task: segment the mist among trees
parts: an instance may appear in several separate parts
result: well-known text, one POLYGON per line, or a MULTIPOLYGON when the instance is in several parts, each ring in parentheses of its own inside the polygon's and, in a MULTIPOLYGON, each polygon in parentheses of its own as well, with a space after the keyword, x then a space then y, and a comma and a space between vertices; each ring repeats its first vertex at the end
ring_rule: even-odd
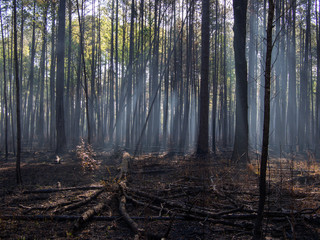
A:
MULTIPOLYGON (((248 148, 253 151, 261 149, 262 131, 266 37, 267 1, 249 1, 247 17, 244 53, 248 64, 244 87, 236 84, 236 64, 242 64, 241 69, 246 68, 242 60, 235 60, 233 45, 241 40, 234 41, 232 1, 210 1, 209 20, 205 20, 201 8, 201 1, 97 1, 17 1, 17 41, 21 118, 21 133, 22 149, 44 148, 57 150, 73 148, 82 137, 91 144, 102 147, 111 146, 140 152, 149 151, 167 151, 178 153, 195 151, 201 129, 208 135, 210 149, 215 152, 217 148, 232 147, 234 143, 247 141, 235 137, 235 130, 248 132, 248 148), (248 98, 247 119, 236 121, 236 114, 242 98, 248 98), (208 82, 202 89, 207 89, 208 103, 202 103, 201 80, 203 70, 208 71, 208 82), (203 104, 208 104, 208 116, 199 115, 203 104), (208 64, 202 64, 203 48, 208 52, 208 64), (205 119, 208 123, 208 129, 201 128, 205 119), (208 34, 209 42, 204 42, 204 34, 208 34), (237 96, 236 91, 244 92, 244 96, 237 96), (203 20, 206 28, 201 32, 203 20), (201 48, 204 43, 209 46, 201 48)), ((319 110, 318 5, 317 1, 275 1, 274 37, 272 63, 270 146, 277 151, 303 151, 308 149, 319 152, 319 110)), ((1 66, 1 107, 0 132, 2 151, 16 152, 16 87, 14 83, 13 13, 11 1, 1 1, 2 31, 1 66)))

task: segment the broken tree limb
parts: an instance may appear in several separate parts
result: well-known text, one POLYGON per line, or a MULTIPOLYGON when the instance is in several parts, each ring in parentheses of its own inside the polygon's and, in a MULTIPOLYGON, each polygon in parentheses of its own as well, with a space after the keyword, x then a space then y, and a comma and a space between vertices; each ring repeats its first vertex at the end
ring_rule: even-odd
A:
POLYGON ((82 206, 90 202, 96 198, 103 192, 104 192, 104 189, 101 189, 97 191, 89 197, 86 198, 79 202, 74 203, 70 205, 64 207, 62 210, 66 211, 73 210, 82 206))
POLYGON ((92 208, 83 213, 80 218, 78 218, 73 227, 72 233, 78 230, 87 222, 95 215, 100 213, 102 211, 106 204, 103 202, 104 203, 100 203, 92 208))
POLYGON ((19 207, 26 209, 23 213, 26 214, 32 211, 37 210, 42 210, 47 211, 52 209, 55 208, 66 206, 74 203, 74 201, 71 201, 67 202, 61 202, 57 203, 47 206, 30 207, 24 206, 20 204, 19 207))
MULTIPOLYGON (((80 215, 2 215, 0 218, 2 220, 17 220, 36 221, 72 221, 77 220, 82 216, 80 215)), ((131 218, 135 220, 154 221, 167 221, 171 220, 171 217, 167 216, 132 216, 131 218)), ((123 218, 122 216, 94 216, 90 219, 96 221, 112 221, 119 220, 123 218)), ((183 217, 178 217, 175 219, 180 220, 187 220, 183 217)))
POLYGON ((97 186, 87 186, 77 187, 59 188, 51 188, 47 189, 29 190, 23 191, 23 194, 43 193, 50 193, 64 191, 68 191, 85 190, 89 190, 100 189, 104 187, 100 185, 97 186))
POLYGON ((144 197, 158 201, 167 205, 171 207, 179 208, 188 213, 199 214, 197 215, 205 216, 213 218, 219 218, 224 215, 229 215, 227 214, 238 212, 242 210, 243 208, 241 207, 239 208, 226 211, 215 213, 214 212, 201 209, 196 208, 198 207, 193 206, 189 206, 186 204, 168 200, 166 200, 157 196, 155 196, 139 190, 130 188, 127 188, 128 190, 137 194, 144 197))
POLYGON ((138 228, 138 224, 134 221, 133 220, 127 212, 125 207, 126 203, 126 199, 124 195, 120 197, 119 202, 119 210, 124 219, 134 233, 137 234, 142 230, 138 228))

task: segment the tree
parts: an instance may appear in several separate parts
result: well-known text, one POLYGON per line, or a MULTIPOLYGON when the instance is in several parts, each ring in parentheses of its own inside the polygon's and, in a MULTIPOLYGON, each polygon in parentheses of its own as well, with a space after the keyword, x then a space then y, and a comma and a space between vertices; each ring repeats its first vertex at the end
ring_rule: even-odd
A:
POLYGON ((37 133, 38 133, 39 144, 40 146, 43 144, 44 140, 44 94, 45 74, 46 69, 45 65, 47 38, 47 33, 46 29, 47 25, 47 15, 48 5, 46 2, 43 7, 44 7, 43 14, 42 43, 41 55, 40 66, 40 98, 39 105, 40 103, 39 112, 39 119, 37 125, 38 123, 38 129, 37 133))
POLYGON ((5 116, 5 155, 6 161, 8 158, 8 113, 7 94, 7 87, 6 68, 6 57, 5 48, 6 50, 4 36, 3 26, 1 6, 0 4, 0 11, 1 29, 2 44, 3 50, 3 91, 4 100, 5 116))
POLYGON ((197 146, 197 154, 207 154, 209 149, 208 148, 208 124, 209 102, 208 80, 209 76, 209 61, 210 39, 210 28, 209 30, 210 22, 210 4, 209 0, 202 0, 202 11, 201 34, 201 77, 200 96, 199 127, 199 132, 197 146))
POLYGON ((296 144, 297 127, 296 123, 297 118, 296 85, 296 26, 295 28, 296 22, 296 0, 291 0, 291 4, 292 8, 289 14, 289 26, 291 26, 292 30, 291 34, 288 41, 289 46, 288 55, 289 74, 288 103, 288 109, 287 124, 289 127, 288 131, 289 137, 289 144, 292 146, 296 144))
POLYGON ((272 33, 274 13, 274 4, 273 0, 269 0, 268 20, 267 31, 267 47, 266 56, 265 79, 265 85, 264 108, 264 114, 263 137, 262 152, 261 156, 260 171, 259 194, 259 202, 257 218, 255 223, 254 234, 253 239, 262 239, 262 234, 261 230, 262 224, 264 207, 266 195, 266 174, 268 154, 269 138, 270 114, 270 108, 271 74, 271 66, 273 42, 272 41, 272 33))
POLYGON ((36 4, 34 3, 33 9, 32 30, 32 36, 30 65, 29 80, 29 92, 28 105, 26 115, 26 123, 24 129, 24 136, 29 140, 31 145, 32 144, 34 132, 34 114, 32 114, 33 108, 34 82, 34 73, 35 53, 35 35, 36 23, 35 14, 36 4), (29 128, 30 125, 30 130, 29 128))
POLYGON ((132 0, 131 5, 131 17, 130 30, 130 34, 129 39, 130 37, 129 56, 128 76, 127 85, 127 102, 126 131, 126 147, 130 147, 132 142, 131 141, 131 121, 132 95, 132 90, 133 72, 133 68, 134 48, 134 25, 135 11, 135 7, 134 0, 132 0))
POLYGON ((318 158, 320 155, 320 32, 319 23, 320 3, 319 5, 319 9, 316 9, 316 29, 317 49, 317 74, 316 101, 316 154, 318 158))
POLYGON ((247 65, 245 53, 246 47, 246 26, 247 0, 233 0, 234 20, 234 47, 235 61, 236 83, 236 119, 235 140, 233 152, 232 156, 232 160, 238 162, 246 162, 248 159, 248 111, 247 88, 247 65))
POLYGON ((17 4, 16 0, 14 0, 13 4, 14 18, 14 56, 15 76, 16 96, 16 113, 17 139, 17 145, 16 166, 16 176, 17 184, 20 185, 22 184, 22 180, 20 167, 21 155, 21 130, 20 109, 20 105, 21 107, 20 98, 20 92, 19 71, 18 57, 17 42, 17 4))
POLYGON ((65 149, 66 145, 65 125, 64 118, 64 93, 63 95, 64 89, 64 72, 65 38, 65 0, 60 0, 59 8, 58 12, 59 24, 58 28, 57 45, 57 67, 56 90, 56 125, 57 139, 56 152, 59 153, 65 149))

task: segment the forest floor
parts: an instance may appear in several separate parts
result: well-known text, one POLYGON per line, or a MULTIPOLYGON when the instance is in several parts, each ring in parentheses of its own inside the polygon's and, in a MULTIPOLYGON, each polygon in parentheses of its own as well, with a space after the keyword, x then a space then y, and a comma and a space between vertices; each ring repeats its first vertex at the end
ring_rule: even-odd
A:
MULTIPOLYGON (((21 165, 23 186, 18 188, 15 183, 15 158, 11 155, 7 161, 0 155, 0 239, 179 239, 250 239, 255 221, 258 198, 258 164, 254 161, 248 165, 236 165, 229 162, 231 152, 227 151, 204 158, 198 158, 192 155, 146 154, 132 159, 128 153, 99 151, 90 156, 95 159, 93 169, 84 171, 84 164, 75 152, 71 151, 59 157, 61 164, 56 163, 56 154, 48 152, 23 152, 21 165)), ((267 239, 320 239, 320 164, 311 155, 290 155, 280 158, 270 158, 268 170, 268 190, 263 231, 267 239)))

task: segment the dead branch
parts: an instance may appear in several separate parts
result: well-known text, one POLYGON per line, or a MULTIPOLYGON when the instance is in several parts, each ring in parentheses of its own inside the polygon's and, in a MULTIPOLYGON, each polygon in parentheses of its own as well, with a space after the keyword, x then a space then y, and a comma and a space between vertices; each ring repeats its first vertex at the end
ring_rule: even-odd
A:
POLYGON ((142 230, 138 228, 138 224, 134 221, 133 220, 127 212, 125 207, 126 203, 126 199, 124 195, 120 197, 119 202, 119 210, 124 219, 134 233, 137 234, 142 230))
POLYGON ((63 208, 62 210, 66 211, 73 210, 82 206, 90 202, 96 198, 103 192, 104 192, 105 189, 101 189, 97 191, 89 197, 84 199, 84 200, 74 203, 63 208))
POLYGON ((136 189, 128 188, 128 190, 133 192, 141 196, 158 201, 167 205, 171 207, 179 208, 186 212, 196 214, 213 218, 219 218, 223 215, 226 215, 232 213, 241 211, 243 209, 242 207, 235 209, 230 210, 217 213, 213 213, 213 212, 197 208, 198 207, 192 206, 191 207, 186 204, 172 201, 164 199, 136 189))
POLYGON ((100 189, 104 187, 99 185, 97 186, 87 186, 77 187, 59 188, 51 188, 47 189, 29 190, 23 191, 23 194, 43 193, 50 193, 64 191, 68 191, 85 190, 89 190, 100 189))
POLYGON ((19 207, 26 209, 23 213, 25 214, 35 210, 43 210, 47 211, 55 208, 66 206, 74 203, 74 201, 69 201, 67 202, 61 202, 51 205, 47 206, 43 206, 33 207, 24 206, 20 204, 19 207))
POLYGON ((107 204, 103 202, 104 203, 100 203, 92 208, 83 213, 80 218, 78 218, 74 225, 72 232, 74 232, 78 230, 86 223, 95 215, 101 212, 105 206, 107 204))
MULTIPOLYGON (((0 218, 2 220, 17 220, 36 221, 72 221, 77 220, 82 216, 80 215, 2 215, 0 218)), ((131 217, 133 220, 154 221, 168 221, 172 219, 172 217, 166 216, 133 216, 131 217)), ((93 216, 90 220, 97 221, 110 221, 119 220, 123 218, 122 216, 93 216)), ((181 220, 189 220, 179 216, 174 219, 181 220)))

